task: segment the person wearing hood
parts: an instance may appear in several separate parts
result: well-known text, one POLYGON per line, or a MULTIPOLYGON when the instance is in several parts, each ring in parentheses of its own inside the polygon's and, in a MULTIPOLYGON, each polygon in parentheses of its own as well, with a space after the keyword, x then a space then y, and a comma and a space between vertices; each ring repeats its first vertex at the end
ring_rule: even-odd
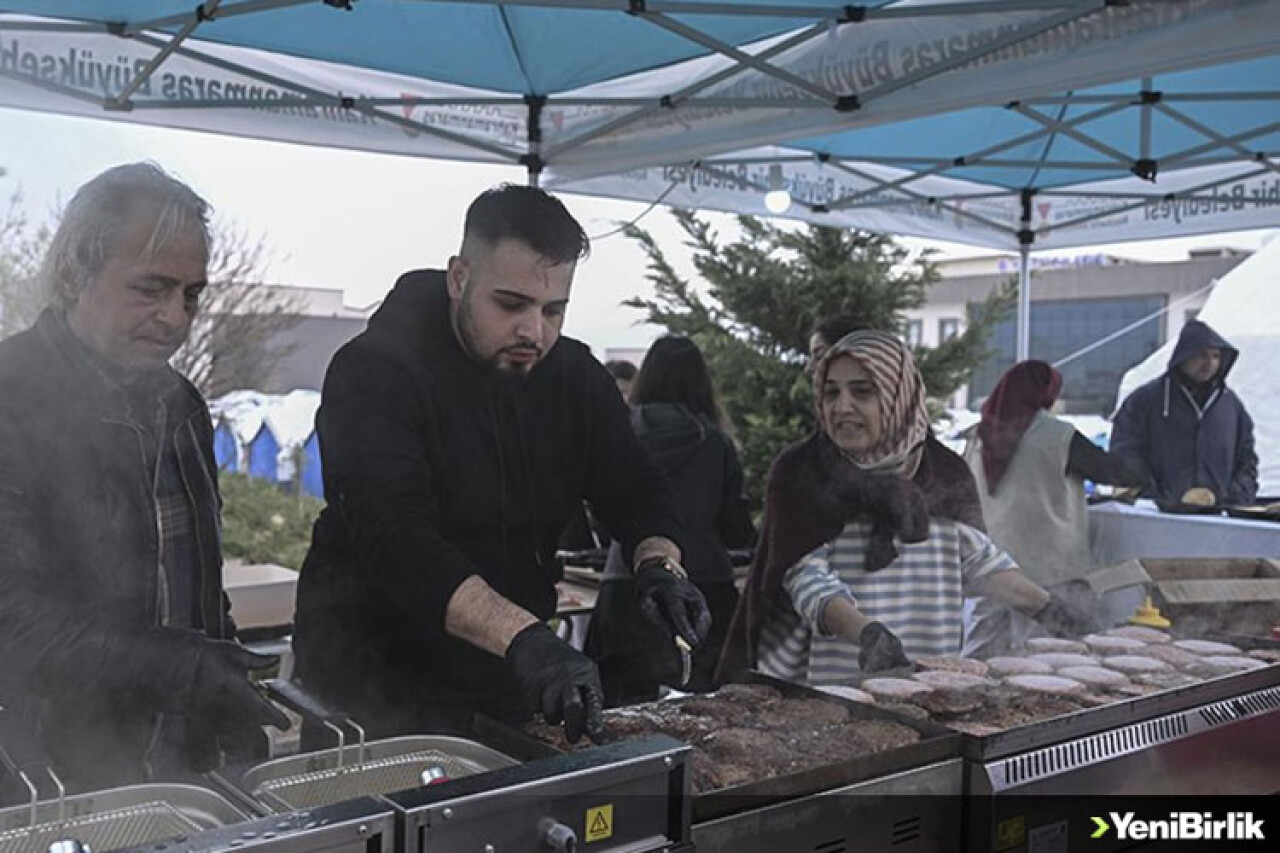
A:
POLYGON ((672 483, 684 532, 685 563, 690 577, 707 601, 712 618, 710 633, 693 655, 690 681, 683 685, 675 645, 641 616, 634 603, 633 585, 620 542, 612 543, 599 596, 586 641, 586 650, 600 666, 607 708, 656 699, 661 683, 703 692, 714 688, 713 673, 738 599, 728 549, 749 548, 755 537, 738 453, 728 432, 705 359, 695 343, 687 337, 667 336, 658 339, 647 352, 631 392, 631 423, 637 437, 672 483))
POLYGON ((1254 448, 1253 422, 1239 398, 1225 383, 1238 357, 1238 350, 1202 321, 1189 320, 1183 328, 1164 375, 1136 389, 1122 404, 1114 420, 1111 442, 1112 452, 1142 462, 1151 477, 1145 494, 1165 504, 1198 503, 1209 505, 1244 505, 1256 498, 1258 459, 1254 448))
POLYGON ((981 531, 981 513, 973 480, 961 458, 936 442, 931 442, 924 386, 909 349, 894 334, 863 330, 842 338, 829 349, 817 366, 816 387, 819 428, 811 438, 783 450, 770 471, 760 543, 718 672, 724 677, 751 665, 772 676, 809 684, 836 683, 863 675, 906 667, 917 657, 960 654, 963 634, 962 598, 986 594, 1037 620, 1055 635, 1075 635, 1089 629, 1089 617, 1024 577, 1013 560, 981 531))
MULTIPOLYGON (((982 417, 966 450, 966 459, 976 479, 990 538, 1009 553, 1029 578, 1094 613, 1106 628, 1126 620, 1141 602, 1140 584, 1148 579, 1138 571, 1130 579, 1133 583, 1097 601, 1087 579, 1095 567, 1089 548, 1088 519, 1084 480, 1126 487, 1145 485, 1146 469, 1132 459, 1102 450, 1066 422, 1050 414, 1062 391, 1063 375, 1044 361, 1030 360, 1013 365, 1001 378, 982 406, 982 417)), ((966 651, 977 656, 1002 654, 1028 636, 1031 624, 1006 608, 984 599, 976 603, 972 629, 966 640, 966 651)))
POLYGON ((584 230, 557 199, 534 187, 504 185, 481 194, 468 209, 460 251, 443 271, 413 271, 402 276, 363 332, 337 352, 326 374, 317 421, 326 502, 300 575, 295 634, 296 672, 304 687, 366 725, 377 736, 415 732, 468 732, 474 711, 515 723, 538 711, 552 724, 564 724, 569 740, 601 732, 601 692, 596 665, 554 634, 545 623, 556 610, 556 540, 585 499, 622 543, 641 609, 695 647, 709 626, 705 603, 681 567, 683 538, 670 487, 631 432, 627 409, 611 377, 584 344, 561 335, 577 261, 589 250, 584 230))
POLYGON ((288 718, 258 694, 247 675, 278 661, 238 646, 222 581, 218 487, 209 409, 197 389, 167 363, 187 338, 207 283, 209 206, 195 192, 151 163, 134 163, 107 169, 77 190, 53 234, 39 275, 49 303, 32 327, 0 343, 0 680, 0 707, 27 730, 72 792, 153 780, 171 780, 216 767, 226 751, 242 748, 268 724, 288 728, 288 718))

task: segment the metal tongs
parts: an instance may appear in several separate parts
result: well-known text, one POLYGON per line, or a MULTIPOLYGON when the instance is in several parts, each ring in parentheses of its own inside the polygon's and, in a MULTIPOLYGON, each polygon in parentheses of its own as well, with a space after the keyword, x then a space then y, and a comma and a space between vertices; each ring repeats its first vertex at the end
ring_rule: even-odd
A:
POLYGON ((681 665, 681 673, 679 685, 682 688, 687 686, 691 678, 692 668, 692 648, 688 642, 681 636, 678 633, 675 637, 675 644, 679 653, 681 665))

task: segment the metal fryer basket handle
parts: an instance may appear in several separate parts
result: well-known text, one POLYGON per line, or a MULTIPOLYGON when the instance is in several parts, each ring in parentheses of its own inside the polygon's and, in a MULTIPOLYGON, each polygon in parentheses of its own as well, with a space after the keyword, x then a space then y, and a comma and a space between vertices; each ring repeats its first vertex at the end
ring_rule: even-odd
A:
POLYGON ((332 709, 316 697, 298 685, 282 679, 268 679, 262 683, 269 697, 304 717, 322 725, 334 733, 337 739, 338 753, 337 759, 338 767, 344 767, 346 738, 342 725, 348 726, 356 732, 358 739, 356 767, 363 767, 366 759, 366 730, 346 716, 332 709))
POLYGON ((29 825, 34 828, 37 822, 39 797, 39 790, 30 773, 42 770, 53 782, 57 790, 57 819, 61 823, 65 816, 66 788, 51 766, 51 762, 32 735, 6 710, 0 708, 0 761, 23 782, 30 795, 30 816, 29 825))

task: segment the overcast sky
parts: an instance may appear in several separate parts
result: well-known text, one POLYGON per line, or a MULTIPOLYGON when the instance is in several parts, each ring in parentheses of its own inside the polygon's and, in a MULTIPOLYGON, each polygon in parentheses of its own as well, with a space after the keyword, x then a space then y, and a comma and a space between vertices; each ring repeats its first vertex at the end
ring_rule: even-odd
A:
MULTIPOLYGON (((503 181, 524 182, 523 170, 333 150, 18 111, 0 108, 0 166, 8 172, 0 181, 0 199, 20 189, 29 218, 41 222, 84 181, 113 164, 151 159, 192 185, 214 205, 219 216, 265 238, 275 258, 265 276, 270 282, 342 289, 347 304, 361 306, 381 298, 404 270, 441 266, 458 245, 465 208, 480 191, 503 181)), ((639 313, 619 306, 623 298, 652 292, 644 280, 644 257, 628 239, 617 235, 595 241, 591 257, 579 268, 565 331, 587 342, 603 357, 605 347, 643 347, 659 332, 651 327, 634 325, 639 313)), ((1194 246, 1225 244, 1254 250, 1268 232, 1238 233, 1084 249, 1155 260, 1181 259, 1194 246)), ((565 195, 566 204, 592 235, 600 235, 641 214, 646 205, 565 195)), ((659 208, 640 221, 687 271, 687 254, 679 248, 681 232, 666 212, 659 208)), ((934 243, 948 254, 985 254, 982 250, 934 243)))

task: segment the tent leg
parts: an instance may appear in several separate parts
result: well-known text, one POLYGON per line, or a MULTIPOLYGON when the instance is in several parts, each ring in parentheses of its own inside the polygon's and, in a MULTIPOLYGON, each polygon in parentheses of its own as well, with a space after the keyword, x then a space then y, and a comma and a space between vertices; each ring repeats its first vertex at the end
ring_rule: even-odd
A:
POLYGON ((1030 246, 1025 243, 1019 249, 1020 260, 1016 328, 1016 360, 1019 362, 1027 360, 1030 356, 1029 350, 1030 328, 1030 291, 1029 258, 1030 246))

